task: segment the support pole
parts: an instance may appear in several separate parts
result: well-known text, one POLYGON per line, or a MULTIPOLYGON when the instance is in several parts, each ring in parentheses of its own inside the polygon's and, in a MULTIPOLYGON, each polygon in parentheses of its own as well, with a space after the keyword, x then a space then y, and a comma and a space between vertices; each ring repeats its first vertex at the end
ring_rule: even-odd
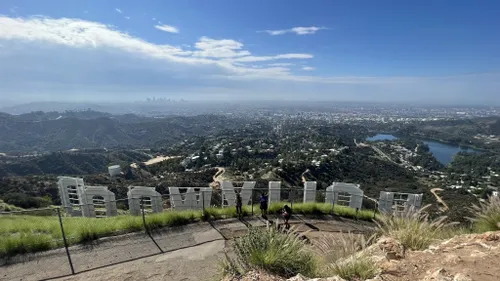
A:
POLYGON ((335 191, 332 190, 332 215, 335 215, 334 207, 335 205, 335 191))
POLYGON ((146 223, 145 214, 143 197, 142 196, 140 202, 141 206, 141 210, 143 222, 143 225, 147 234, 149 235, 149 231, 146 223))
POLYGON ((58 208, 56 209, 59 220, 61 230, 64 243, 64 245, 66 252, 69 264, 71 269, 71 272, 74 276, 75 272, 71 258, 68 247, 67 239, 66 238, 64 229, 61 215, 60 208, 58 208))
POLYGON ((253 200, 254 194, 254 189, 252 189, 251 200, 251 213, 253 217, 254 215, 254 204, 253 200))
POLYGON ((202 205, 203 215, 205 212, 205 207, 204 194, 204 190, 201 190, 201 195, 202 205))
POLYGON ((141 206, 142 216, 143 220, 143 224, 145 228, 146 234, 149 236, 153 243, 154 243, 161 253, 164 253, 163 249, 159 246, 152 236, 150 232, 148 227, 147 226, 145 217, 144 202, 143 197, 141 197, 141 202, 140 200, 141 206))

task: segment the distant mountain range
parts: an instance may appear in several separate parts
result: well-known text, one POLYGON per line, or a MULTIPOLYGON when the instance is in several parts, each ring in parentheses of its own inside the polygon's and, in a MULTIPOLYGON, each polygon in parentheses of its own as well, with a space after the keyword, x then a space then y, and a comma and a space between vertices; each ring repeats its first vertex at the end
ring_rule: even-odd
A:
POLYGON ((89 109, 95 111, 118 115, 123 114, 135 114, 143 116, 174 115, 181 115, 190 116, 202 114, 214 113, 218 112, 226 106, 229 108, 234 108, 235 103, 221 103, 206 101, 208 102, 192 102, 178 101, 159 100, 155 101, 121 102, 35 102, 8 106, 0 107, 0 112, 3 112, 16 115, 40 111, 45 112, 85 111, 89 109))

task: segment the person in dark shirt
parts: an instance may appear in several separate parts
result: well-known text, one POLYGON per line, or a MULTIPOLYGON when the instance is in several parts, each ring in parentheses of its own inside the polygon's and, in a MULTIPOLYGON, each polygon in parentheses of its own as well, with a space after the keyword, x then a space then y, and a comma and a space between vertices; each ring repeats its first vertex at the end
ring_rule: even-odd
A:
POLYGON ((261 193, 261 196, 259 201, 260 203, 260 209, 263 217, 265 218, 267 216, 268 200, 267 196, 263 193, 261 193))
POLYGON ((288 229, 290 228, 289 220, 291 216, 292 212, 291 208, 287 205, 284 205, 282 212, 284 218, 285 224, 285 228, 288 229))
POLYGON ((242 216, 242 198, 240 194, 241 193, 236 193, 236 209, 238 217, 239 218, 243 217, 242 216))

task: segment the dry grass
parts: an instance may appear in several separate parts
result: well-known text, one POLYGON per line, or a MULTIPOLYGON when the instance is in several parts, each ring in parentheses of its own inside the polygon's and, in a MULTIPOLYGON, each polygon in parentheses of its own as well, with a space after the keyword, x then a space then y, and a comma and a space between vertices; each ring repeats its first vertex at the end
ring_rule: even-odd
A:
POLYGON ((431 206, 428 205, 419 210, 411 209, 405 212, 392 215, 379 215, 375 221, 378 227, 378 231, 374 237, 386 236, 394 238, 402 244, 406 249, 417 250, 421 250, 425 249, 438 239, 445 238, 446 235, 452 235, 451 227, 457 224, 455 223, 445 223, 446 217, 441 217, 434 220, 431 220, 425 210, 431 206))
POLYGON ((377 274, 378 270, 377 264, 362 252, 367 244, 365 238, 361 235, 349 233, 341 236, 325 235, 314 242, 314 248, 318 258, 317 270, 316 274, 320 276, 332 276, 337 275, 347 280, 363 280, 371 278, 377 274))
POLYGON ((482 202, 478 205, 473 205, 471 210, 475 216, 472 220, 474 223, 474 230, 478 232, 495 231, 500 230, 500 197, 490 196, 486 202, 482 202))
POLYGON ((235 261, 229 261, 226 265, 231 265, 232 271, 237 271, 242 274, 251 270, 261 270, 284 277, 290 277, 300 273, 309 276, 314 273, 315 260, 313 254, 307 250, 305 242, 292 230, 286 232, 282 232, 273 228, 250 228, 249 232, 244 236, 235 240, 234 249, 237 257, 235 261))

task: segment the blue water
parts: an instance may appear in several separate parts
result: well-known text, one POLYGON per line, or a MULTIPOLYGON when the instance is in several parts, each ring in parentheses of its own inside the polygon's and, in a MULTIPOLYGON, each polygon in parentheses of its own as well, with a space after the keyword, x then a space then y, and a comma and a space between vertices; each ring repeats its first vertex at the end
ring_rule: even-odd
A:
MULTIPOLYGON (((452 145, 433 141, 424 140, 423 142, 429 146, 430 151, 438 161, 444 165, 448 165, 453 159, 456 154, 461 151, 472 152, 476 152, 476 150, 468 148, 463 148, 456 145, 452 145)), ((389 134, 378 134, 373 137, 367 138, 368 141, 391 140, 398 139, 394 136, 389 134)))
POLYGON ((394 136, 389 134, 378 134, 372 137, 367 138, 367 141, 371 141, 388 140, 395 140, 398 138, 394 136))
POLYGON ((429 146, 429 150, 433 153, 434 157, 440 162, 445 165, 447 165, 452 161, 454 156, 459 152, 463 151, 470 152, 477 152, 473 149, 468 148, 464 148, 454 145, 446 144, 434 141, 422 141, 429 146))

